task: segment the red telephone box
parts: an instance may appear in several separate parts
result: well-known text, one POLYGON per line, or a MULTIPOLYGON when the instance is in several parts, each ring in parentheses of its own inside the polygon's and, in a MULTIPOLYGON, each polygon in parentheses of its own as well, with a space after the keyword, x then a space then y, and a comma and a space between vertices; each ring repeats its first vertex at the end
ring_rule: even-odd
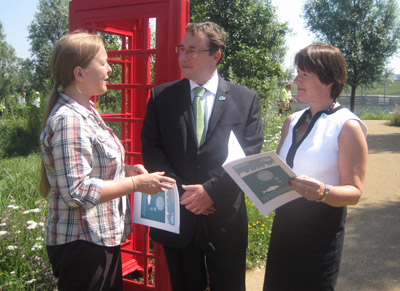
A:
MULTIPOLYGON (((69 31, 80 29, 112 36, 118 39, 120 50, 108 50, 109 63, 121 72, 120 83, 107 85, 109 90, 116 90, 121 101, 121 111, 102 114, 103 119, 109 123, 116 123, 120 125, 120 138, 126 150, 126 159, 129 164, 141 163, 141 144, 140 137, 142 125, 151 88, 158 84, 181 78, 178 62, 178 56, 175 52, 175 46, 179 44, 183 36, 185 26, 189 19, 189 2, 185 0, 71 0, 69 7, 69 31)), ((150 241, 148 227, 134 224, 134 231, 121 246, 122 264, 125 290, 171 290, 167 266, 161 245, 150 241), (134 279, 138 275, 141 280, 134 279)), ((131 204, 133 199, 131 194, 131 204)))

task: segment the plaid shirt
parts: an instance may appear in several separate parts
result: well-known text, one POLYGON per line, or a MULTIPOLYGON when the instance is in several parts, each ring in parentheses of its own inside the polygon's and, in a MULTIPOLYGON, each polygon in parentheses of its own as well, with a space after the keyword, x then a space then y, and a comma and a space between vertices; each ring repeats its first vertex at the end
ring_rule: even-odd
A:
POLYGON ((131 212, 128 197, 123 197, 99 204, 102 189, 104 180, 120 179, 125 177, 124 166, 124 150, 119 140, 110 131, 95 109, 89 110, 68 96, 61 93, 52 111, 40 136, 42 157, 51 187, 48 197, 49 201, 49 209, 44 238, 46 245, 56 245, 63 244, 77 240, 83 240, 104 246, 116 246, 126 239, 127 235, 132 232, 131 212))

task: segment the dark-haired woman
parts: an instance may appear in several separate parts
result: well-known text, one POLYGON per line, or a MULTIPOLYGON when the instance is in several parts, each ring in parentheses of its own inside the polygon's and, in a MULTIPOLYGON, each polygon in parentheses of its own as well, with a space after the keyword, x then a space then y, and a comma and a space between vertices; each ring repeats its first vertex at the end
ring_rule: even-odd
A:
POLYGON ((321 291, 334 289, 337 279, 344 239, 344 230, 346 214, 346 205, 353 205, 358 202, 362 193, 367 159, 366 126, 357 116, 339 104, 336 100, 345 85, 347 75, 346 62, 340 50, 328 44, 313 44, 298 52, 295 58, 298 74, 294 81, 298 87, 298 99, 309 104, 309 108, 293 114, 286 119, 282 128, 281 139, 277 151, 298 176, 290 180, 290 186, 303 196, 284 205, 276 210, 268 253, 264 285, 264 290, 276 291, 315 290, 321 291))

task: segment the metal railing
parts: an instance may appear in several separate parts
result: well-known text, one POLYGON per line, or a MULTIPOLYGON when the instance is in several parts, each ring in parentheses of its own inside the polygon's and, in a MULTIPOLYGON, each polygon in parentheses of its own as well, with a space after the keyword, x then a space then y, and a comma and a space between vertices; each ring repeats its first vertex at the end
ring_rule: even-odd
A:
MULTIPOLYGON (((356 96, 355 99, 354 110, 355 114, 359 115, 362 111, 376 113, 383 112, 390 113, 395 110, 396 106, 400 107, 400 96, 378 95, 369 95, 365 96, 356 96)), ((308 104, 300 101, 298 103, 292 102, 291 105, 293 111, 298 111, 303 109, 309 106, 308 104)), ((350 108, 350 95, 341 95, 338 99, 339 103, 349 108, 350 108)), ((296 99, 297 99, 297 95, 293 95, 296 99)))

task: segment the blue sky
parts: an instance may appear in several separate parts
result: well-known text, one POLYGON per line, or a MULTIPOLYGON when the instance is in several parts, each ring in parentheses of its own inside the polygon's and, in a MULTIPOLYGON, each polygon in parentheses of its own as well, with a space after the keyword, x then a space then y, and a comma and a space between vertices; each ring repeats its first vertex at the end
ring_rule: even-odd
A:
MULTIPOLYGON (((32 21, 37 8, 39 0, 0 0, 0 20, 3 25, 3 29, 6 35, 6 40, 15 50, 18 57, 25 58, 31 56, 29 51, 30 45, 27 38, 28 34, 28 27, 32 21)), ((288 49, 284 65, 284 67, 288 68, 292 67, 294 54, 309 44, 313 42, 313 36, 304 27, 304 23, 301 16, 304 0, 271 0, 271 2, 277 9, 278 19, 282 22, 288 22, 293 31, 292 35, 288 36, 287 41, 287 45, 288 49)), ((395 73, 400 74, 400 53, 390 61, 390 66, 394 69, 395 73)))
POLYGON ((3 26, 3 30, 6 35, 6 40, 8 44, 12 46, 15 50, 18 57, 25 58, 31 56, 29 51, 30 45, 28 39, 28 27, 34 18, 34 14, 37 10, 38 0, 0 0, 0 20, 3 26))

